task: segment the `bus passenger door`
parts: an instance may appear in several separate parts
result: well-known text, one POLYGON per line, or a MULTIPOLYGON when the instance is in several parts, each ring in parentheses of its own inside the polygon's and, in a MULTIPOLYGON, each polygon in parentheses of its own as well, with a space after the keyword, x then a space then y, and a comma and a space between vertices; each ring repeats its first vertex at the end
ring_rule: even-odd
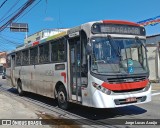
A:
POLYGON ((76 37, 76 38, 69 39, 69 56, 70 60, 69 58, 70 72, 70 87, 72 96, 72 100, 77 101, 81 101, 81 70, 80 72, 81 68, 81 58, 80 54, 81 56, 80 50, 81 52, 80 47, 81 49, 80 44, 80 37, 76 37))

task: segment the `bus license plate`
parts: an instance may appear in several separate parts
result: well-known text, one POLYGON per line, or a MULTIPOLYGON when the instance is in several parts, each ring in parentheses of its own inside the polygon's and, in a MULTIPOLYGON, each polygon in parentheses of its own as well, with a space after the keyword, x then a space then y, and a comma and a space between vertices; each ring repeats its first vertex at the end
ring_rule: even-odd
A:
POLYGON ((126 102, 134 102, 138 100, 134 97, 130 97, 132 98, 128 98, 127 97, 126 102))

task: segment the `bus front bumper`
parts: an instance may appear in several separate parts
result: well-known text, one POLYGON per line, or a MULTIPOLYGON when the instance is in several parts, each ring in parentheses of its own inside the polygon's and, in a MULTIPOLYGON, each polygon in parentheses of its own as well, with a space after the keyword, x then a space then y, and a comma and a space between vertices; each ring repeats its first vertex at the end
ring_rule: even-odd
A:
POLYGON ((110 108, 121 107, 131 105, 133 105, 145 103, 151 101, 151 85, 150 87, 147 91, 138 93, 131 94, 129 93, 122 95, 123 94, 119 95, 108 95, 98 90, 95 91, 92 98, 92 107, 99 108, 110 108))

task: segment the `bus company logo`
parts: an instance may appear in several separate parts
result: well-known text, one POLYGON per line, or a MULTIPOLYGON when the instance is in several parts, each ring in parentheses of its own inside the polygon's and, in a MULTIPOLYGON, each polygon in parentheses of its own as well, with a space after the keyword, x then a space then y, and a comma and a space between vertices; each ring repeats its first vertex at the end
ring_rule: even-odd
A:
POLYGON ((134 79, 130 78, 126 79, 123 80, 126 82, 134 82, 134 79))
POLYGON ((12 125, 11 122, 11 120, 2 120, 2 125, 12 125))

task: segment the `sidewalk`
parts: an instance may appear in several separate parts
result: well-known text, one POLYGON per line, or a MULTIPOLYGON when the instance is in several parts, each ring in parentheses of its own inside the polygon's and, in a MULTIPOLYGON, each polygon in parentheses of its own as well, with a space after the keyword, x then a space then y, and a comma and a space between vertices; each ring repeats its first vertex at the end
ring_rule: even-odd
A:
POLYGON ((11 98, 4 95, 5 94, 0 94, 0 119, 34 119, 38 118, 36 114, 34 113, 24 105, 21 103, 11 98))
MULTIPOLYGON (((2 93, 4 92, 0 92, 0 124, 2 124, 2 120, 9 119, 7 120, 14 119, 38 119, 38 117, 29 105, 22 104, 22 103, 17 101, 11 97, 6 96, 6 95, 2 93)), ((0 125, 0 128, 11 128, 9 127, 16 128, 23 128, 21 127, 30 128, 50 128, 50 126, 46 125, 40 125, 42 126, 38 125, 38 126, 33 125, 28 126, 16 125, 8 126, 0 125)))
POLYGON ((152 90, 155 90, 160 91, 160 83, 152 83, 151 82, 152 90))

